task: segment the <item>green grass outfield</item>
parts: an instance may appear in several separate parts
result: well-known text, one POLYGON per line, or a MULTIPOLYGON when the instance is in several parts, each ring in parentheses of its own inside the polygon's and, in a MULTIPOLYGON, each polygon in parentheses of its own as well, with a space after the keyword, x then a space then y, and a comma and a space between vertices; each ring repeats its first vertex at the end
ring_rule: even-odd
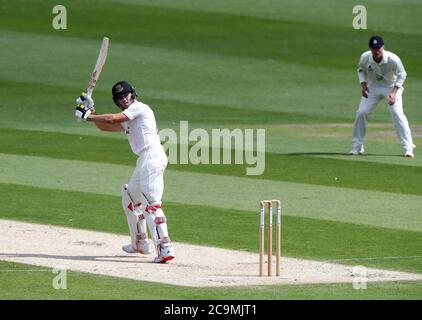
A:
MULTIPOLYGON (((262 176, 246 176, 246 165, 191 165, 169 164, 165 178, 164 207, 173 241, 258 252, 258 200, 271 197, 281 198, 284 204, 282 253, 287 256, 422 273, 422 152, 422 111, 420 107, 422 79, 422 32, 420 26, 422 4, 418 1, 360 1, 368 10, 368 30, 353 30, 352 25, 354 1, 332 1, 222 0, 208 1, 200 0, 129 0, 63 1, 68 13, 68 30, 54 30, 52 9, 56 1, 32 1, 1 2, 0 10, 0 85, 3 91, 0 106, 0 218, 127 234, 127 225, 120 206, 120 186, 128 181, 136 161, 123 134, 101 133, 91 124, 75 122, 74 100, 87 84, 103 36, 110 36, 110 52, 94 93, 97 112, 117 112, 110 98, 110 88, 116 80, 126 79, 134 84, 141 96, 155 111, 159 128, 178 129, 180 120, 188 120, 190 128, 266 129, 266 170, 262 176), (408 73, 403 105, 413 130, 416 147, 414 159, 405 159, 391 125, 386 105, 380 104, 370 119, 365 156, 348 157, 352 125, 360 94, 356 71, 359 55, 367 49, 368 37, 373 34, 382 34, 387 48, 401 56, 408 73)), ((319 299, 422 299, 421 282, 398 282, 370 283, 367 290, 355 290, 348 284, 208 289, 186 288, 69 272, 69 289, 60 292, 51 288, 52 273, 32 266, 0 262, 0 285, 9 289, 0 291, 0 299, 319 299)))

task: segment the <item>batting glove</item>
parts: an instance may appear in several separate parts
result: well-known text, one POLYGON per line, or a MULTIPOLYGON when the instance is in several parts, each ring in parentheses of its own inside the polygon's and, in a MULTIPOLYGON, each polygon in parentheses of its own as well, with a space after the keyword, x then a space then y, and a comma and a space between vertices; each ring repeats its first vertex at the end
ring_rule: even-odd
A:
POLYGON ((88 109, 92 109, 94 106, 94 101, 91 96, 83 92, 76 100, 76 102, 78 105, 82 105, 86 108, 88 109))
POLYGON ((84 105, 79 105, 76 107, 75 116, 79 119, 77 120, 81 119, 86 121, 87 119, 91 114, 91 109, 86 108, 84 105))

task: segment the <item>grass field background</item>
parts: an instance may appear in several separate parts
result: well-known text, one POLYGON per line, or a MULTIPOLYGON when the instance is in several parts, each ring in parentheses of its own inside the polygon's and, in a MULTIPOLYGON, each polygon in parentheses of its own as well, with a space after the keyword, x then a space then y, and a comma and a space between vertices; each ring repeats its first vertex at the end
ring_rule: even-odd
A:
MULTIPOLYGON (((101 133, 91 124, 75 122, 73 102, 88 82, 103 36, 110 36, 110 52, 94 93, 97 112, 118 112, 112 102, 110 90, 115 81, 125 79, 135 85, 142 100, 154 109, 159 127, 178 130, 180 121, 189 120, 189 128, 264 128, 266 132, 266 170, 262 176, 245 176, 246 165, 169 165, 165 178, 164 206, 173 240, 258 252, 258 199, 274 197, 283 199, 284 205, 282 254, 289 256, 422 273, 422 158, 417 147, 414 159, 405 159, 391 125, 387 107, 381 103, 371 117, 364 157, 350 157, 345 154, 350 149, 351 129, 360 94, 356 71, 359 55, 367 49, 367 41, 372 34, 382 34, 387 48, 400 56, 408 73, 403 105, 413 130, 415 145, 422 143, 422 110, 420 106, 422 79, 422 30, 420 20, 422 5, 419 1, 360 1, 368 9, 368 30, 354 30, 352 26, 354 1, 298 1, 252 0, 206 1, 191 0, 167 1, 104 0, 100 1, 64 1, 68 16, 68 30, 52 29, 54 1, 20 1, 0 3, 0 86, 3 92, 0 107, 0 217, 4 218, 127 234, 127 225, 120 206, 120 186, 128 181, 136 161, 123 134, 101 133)), ((10 290, 0 290, 1 299, 38 298, 127 298, 130 290, 147 289, 156 293, 136 298, 241 298, 280 299, 291 298, 422 299, 421 282, 368 284, 369 289, 356 291, 351 285, 319 285, 197 290, 145 283, 76 273, 70 278, 80 287, 63 294, 45 286, 46 272, 1 272, 5 270, 36 269, 18 264, 0 263, 0 285, 7 285, 10 290)))

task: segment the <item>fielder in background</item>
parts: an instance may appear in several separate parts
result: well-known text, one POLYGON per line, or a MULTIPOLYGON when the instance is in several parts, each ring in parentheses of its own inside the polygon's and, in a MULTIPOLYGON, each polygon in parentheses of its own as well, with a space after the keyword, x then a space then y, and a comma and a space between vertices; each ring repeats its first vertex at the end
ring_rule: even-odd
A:
POLYGON ((349 154, 354 155, 364 154, 364 139, 368 123, 369 116, 378 103, 383 99, 387 101, 394 126, 404 152, 405 157, 414 158, 413 150, 415 146, 412 139, 411 132, 407 119, 403 111, 402 99, 403 87, 407 74, 399 57, 391 52, 384 50, 384 40, 379 36, 372 36, 369 41, 369 46, 370 50, 361 55, 358 68, 358 75, 362 89, 362 96, 358 110, 356 114, 352 136, 352 148, 349 154))
POLYGON ((174 258, 174 250, 169 237, 166 218, 161 206, 161 202, 164 186, 163 175, 168 161, 159 137, 154 114, 149 106, 137 100, 137 94, 134 88, 128 83, 124 81, 119 81, 112 88, 112 95, 114 102, 123 112, 112 114, 96 114, 93 100, 89 95, 83 94, 76 100, 78 104, 75 114, 77 118, 92 122, 102 131, 125 131, 132 150, 138 157, 136 166, 129 183, 122 186, 122 205, 127 218, 131 239, 131 243, 122 247, 125 252, 147 254, 152 252, 147 233, 147 224, 158 255, 153 262, 164 263, 174 258))

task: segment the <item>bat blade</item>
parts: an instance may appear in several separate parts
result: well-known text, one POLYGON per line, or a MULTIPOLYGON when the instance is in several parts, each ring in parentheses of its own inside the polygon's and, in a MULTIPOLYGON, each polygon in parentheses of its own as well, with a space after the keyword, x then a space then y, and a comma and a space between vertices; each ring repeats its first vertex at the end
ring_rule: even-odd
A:
POLYGON ((95 87, 97 81, 104 65, 107 57, 109 45, 109 39, 108 37, 104 37, 102 43, 100 51, 93 71, 86 91, 88 95, 92 95, 92 93, 95 87))

